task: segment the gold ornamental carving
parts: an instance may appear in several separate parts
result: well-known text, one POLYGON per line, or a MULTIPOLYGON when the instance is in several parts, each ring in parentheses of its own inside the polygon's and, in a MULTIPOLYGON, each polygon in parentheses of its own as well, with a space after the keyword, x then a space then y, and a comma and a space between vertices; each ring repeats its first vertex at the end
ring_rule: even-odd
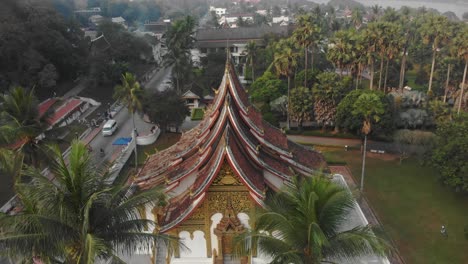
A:
POLYGON ((218 175, 214 180, 212 184, 214 186, 225 185, 229 185, 242 186, 242 184, 231 168, 227 163, 224 163, 221 168, 218 174, 218 175))

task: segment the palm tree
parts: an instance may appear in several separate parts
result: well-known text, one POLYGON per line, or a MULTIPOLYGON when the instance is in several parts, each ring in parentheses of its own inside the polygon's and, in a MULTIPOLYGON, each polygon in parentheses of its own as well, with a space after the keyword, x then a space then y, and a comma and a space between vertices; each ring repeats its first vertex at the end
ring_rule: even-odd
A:
POLYGON ((276 71, 277 75, 287 77, 288 83, 288 100, 287 123, 287 128, 290 129, 290 110, 289 112, 290 102, 291 79, 298 65, 298 61, 299 53, 295 50, 294 45, 290 39, 283 39, 279 41, 277 47, 277 51, 274 55, 274 60, 272 64, 276 71))
POLYGON ((373 233, 370 226, 357 226, 348 230, 343 230, 342 226, 346 223, 349 214, 357 204, 347 188, 332 181, 324 175, 318 173, 309 177, 296 178, 280 192, 268 197, 265 202, 267 209, 256 218, 254 229, 235 239, 238 255, 245 255, 256 248, 272 258, 271 263, 285 263, 308 264, 331 263, 337 260, 347 263, 359 257, 374 254, 383 256, 389 245, 373 233))
MULTIPOLYGON (((320 38, 320 28, 312 24, 312 17, 309 15, 302 15, 297 18, 298 23, 298 27, 294 30, 293 37, 299 46, 304 49, 304 60, 305 58, 304 65, 305 71, 304 82, 304 86, 308 85, 307 84, 307 79, 308 57, 308 50, 311 46, 313 48, 318 42, 320 38)), ((311 54, 311 67, 313 70, 313 50, 311 54)))
POLYGON ((166 47, 168 47, 168 51, 163 58, 165 66, 174 66, 173 73, 176 79, 177 89, 178 93, 181 93, 180 84, 180 80, 186 73, 187 68, 191 69, 192 62, 190 58, 190 49, 192 48, 195 41, 194 35, 195 31, 194 31, 197 24, 194 18, 190 16, 187 16, 182 19, 175 21, 174 23, 164 35, 166 47), (187 65, 191 66, 187 67, 187 65))
MULTIPOLYGON (((114 87, 114 93, 113 97, 127 107, 128 111, 132 114, 132 119, 135 138, 136 141, 136 135, 137 131, 135 123, 135 112, 142 112, 142 104, 141 100, 143 95, 143 90, 133 74, 127 72, 122 74, 121 81, 122 84, 114 87)), ((135 168, 138 168, 137 150, 135 146, 135 168)))
POLYGON ((401 34, 402 30, 399 25, 395 23, 391 23, 389 27, 387 32, 387 36, 389 37, 386 50, 386 62, 385 73, 383 89, 386 91, 387 85, 389 62, 393 60, 397 55, 403 47, 404 43, 403 35, 401 34))
POLYGON ((39 103, 37 98, 34 94, 34 89, 28 90, 18 86, 10 89, 9 92, 0 96, 0 130, 3 143, 10 144, 17 142, 21 142, 21 149, 25 156, 26 162, 35 166, 39 166, 39 142, 36 138, 44 132, 48 126, 47 119, 50 113, 39 113, 39 103))
POLYGON ((15 184, 22 210, 14 215, 1 215, 0 220, 0 249, 18 263, 22 261, 29 263, 34 259, 39 259, 44 263, 61 263, 88 264, 110 260, 114 263, 125 263, 117 256, 122 253, 131 254, 137 249, 149 249, 158 241, 166 242, 170 247, 177 241, 162 234, 147 232, 148 228, 157 227, 154 221, 143 219, 139 209, 149 206, 163 206, 167 199, 161 189, 138 191, 135 187, 112 183, 107 175, 100 173, 92 164, 91 156, 82 142, 73 141, 68 166, 57 146, 50 147, 50 170, 55 179, 51 182, 48 176, 27 165, 20 173, 21 177, 30 177, 30 182, 24 184, 20 177, 15 184))
POLYGON ((255 81, 254 72, 255 74, 255 64, 254 62, 257 50, 257 47, 255 41, 249 41, 246 46, 247 57, 247 61, 248 61, 251 68, 252 80, 252 82, 255 81))
POLYGON ((359 117, 363 119, 362 131, 365 136, 364 139, 363 158, 362 167, 362 171, 360 187, 361 192, 363 191, 364 183, 365 167, 365 163, 367 143, 367 137, 371 130, 371 126, 372 122, 378 122, 380 119, 380 115, 384 113, 384 107, 378 95, 373 93, 365 93, 360 95, 354 104, 352 114, 359 117))
POLYGON ((354 8, 352 12, 352 16, 351 19, 354 26, 356 30, 360 29, 360 28, 362 25, 363 19, 361 11, 359 8, 354 8))
POLYGON ((374 69, 375 57, 377 49, 379 38, 380 37, 377 33, 379 29, 378 28, 378 24, 376 23, 370 23, 365 31, 364 30, 363 41, 365 43, 367 43, 367 49, 366 47, 367 53, 366 55, 367 59, 367 63, 370 68, 369 67, 370 78, 370 82, 369 89, 373 91, 374 73, 375 73, 374 69))
POLYGON ((422 25, 420 30, 424 43, 432 45, 432 60, 430 77, 429 79, 428 94, 432 94, 432 85, 434 70, 435 69, 436 55, 440 48, 449 38, 449 31, 447 30, 449 27, 448 19, 446 17, 432 14, 430 14, 422 25))
POLYGON ((341 30, 336 32, 334 36, 330 41, 330 47, 327 53, 327 59, 333 63, 336 68, 340 70, 340 76, 343 76, 343 70, 348 69, 351 65, 353 56, 352 52, 353 46, 352 39, 354 35, 354 31, 348 30, 341 30))
POLYGON ((462 80, 460 93, 457 111, 458 116, 460 112, 464 98, 464 91, 466 86, 466 78, 468 66, 468 27, 466 26, 465 26, 462 31, 460 31, 455 40, 455 45, 457 48, 457 54, 465 63, 464 71, 462 80))

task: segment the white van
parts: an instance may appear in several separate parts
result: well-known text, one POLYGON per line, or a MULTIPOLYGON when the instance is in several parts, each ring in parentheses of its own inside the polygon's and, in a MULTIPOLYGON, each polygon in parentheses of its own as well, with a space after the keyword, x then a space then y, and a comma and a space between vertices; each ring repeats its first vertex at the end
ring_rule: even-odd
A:
POLYGON ((102 135, 105 136, 112 136, 113 134, 117 129, 118 128, 117 123, 115 120, 111 119, 104 124, 102 131, 102 135))

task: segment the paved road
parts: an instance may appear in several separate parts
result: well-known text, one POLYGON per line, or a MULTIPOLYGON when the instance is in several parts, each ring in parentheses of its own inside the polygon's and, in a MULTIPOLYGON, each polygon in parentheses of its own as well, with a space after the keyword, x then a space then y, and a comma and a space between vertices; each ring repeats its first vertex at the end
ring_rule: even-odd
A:
MULTIPOLYGON (((118 128, 114 135, 105 137, 100 133, 88 144, 92 147, 93 151, 94 159, 98 167, 105 162, 109 162, 114 152, 119 151, 121 147, 112 145, 115 140, 121 137, 130 137, 133 129, 132 115, 128 111, 125 107, 119 113, 114 116, 115 121, 116 120, 119 127, 118 128), (100 148, 104 149, 105 155, 104 157, 100 156, 100 148)), ((153 125, 145 122, 142 119, 139 115, 135 115, 135 123, 137 130, 139 134, 147 134, 150 130, 153 125)))
POLYGON ((171 81, 171 77, 172 65, 171 67, 163 68, 156 72, 147 82, 143 83, 144 86, 146 90, 153 91, 163 91, 171 87, 171 84, 167 83, 171 81))

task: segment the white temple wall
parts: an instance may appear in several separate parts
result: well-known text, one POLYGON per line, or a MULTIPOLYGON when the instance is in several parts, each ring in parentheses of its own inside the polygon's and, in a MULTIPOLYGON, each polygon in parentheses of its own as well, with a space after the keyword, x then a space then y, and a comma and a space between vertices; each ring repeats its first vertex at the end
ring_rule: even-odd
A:
POLYGON ((179 237, 180 237, 182 242, 188 250, 181 246, 180 249, 180 258, 207 258, 206 240, 203 232, 199 230, 195 230, 192 235, 187 231, 183 231, 179 233, 179 237))
POLYGON ((212 249, 212 253, 214 248, 215 249, 217 250, 215 251, 219 253, 218 243, 218 239, 216 235, 214 234, 214 230, 221 220, 223 216, 221 213, 215 213, 211 218, 212 224, 210 228, 211 238, 211 242, 212 249))

